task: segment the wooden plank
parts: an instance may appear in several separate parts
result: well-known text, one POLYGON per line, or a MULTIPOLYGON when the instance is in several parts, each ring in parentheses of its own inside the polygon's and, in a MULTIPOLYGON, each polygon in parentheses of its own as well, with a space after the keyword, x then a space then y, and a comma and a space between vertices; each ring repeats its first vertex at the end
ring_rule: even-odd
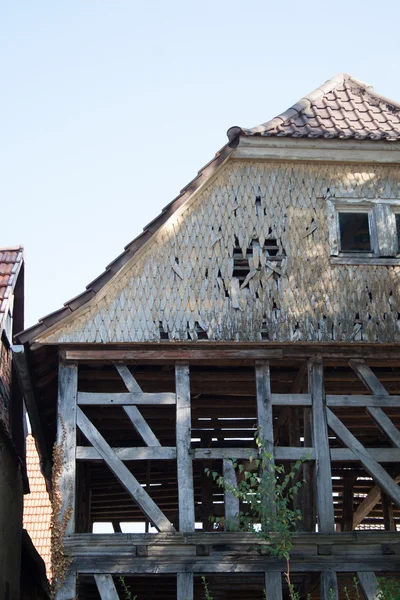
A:
POLYGON ((393 505, 391 500, 386 494, 382 494, 382 508, 384 524, 385 530, 390 531, 396 531, 396 525, 394 519, 393 509, 393 505))
MULTIPOLYGON (((368 447, 366 449, 371 456, 378 462, 396 463, 400 461, 400 449, 396 448, 372 448, 368 447)), ((351 449, 345 448, 332 448, 330 451, 332 461, 341 461, 345 462, 358 460, 357 459, 351 449)))
POLYGON ((120 375, 123 380, 125 385, 129 392, 139 394, 143 393, 141 388, 134 377, 129 369, 125 364, 115 363, 115 366, 120 375))
POLYGON ((149 426, 136 406, 124 406, 123 408, 125 412, 131 421, 136 430, 148 446, 161 446, 159 441, 149 426))
POLYGON ((273 519, 276 513, 274 484, 275 478, 275 465, 273 457, 274 453, 274 437, 273 422, 272 401, 270 383, 270 374, 269 363, 262 361, 256 361, 255 371, 256 383, 256 391, 257 413, 259 434, 264 445, 265 452, 271 455, 271 459, 267 461, 267 466, 261 476, 269 481, 262 486, 266 489, 266 494, 262 501, 266 508, 266 518, 269 513, 273 519))
POLYGON ((238 360, 253 360, 278 359, 282 358, 282 349, 250 348, 233 348, 229 349, 210 344, 207 348, 170 348, 160 347, 156 349, 124 350, 112 350, 108 349, 88 350, 82 350, 70 349, 65 351, 65 359, 68 361, 88 361, 115 362, 119 361, 123 362, 136 361, 156 361, 173 362, 179 360, 188 361, 207 360, 205 361, 238 360))
POLYGON ((193 600, 193 573, 188 573, 182 572, 177 574, 177 600, 193 600))
POLYGON ((77 590, 77 579, 76 572, 72 566, 70 566, 65 577, 62 587, 58 589, 55 596, 55 600, 72 600, 76 598, 77 590))
POLYGON ((311 406, 311 394, 298 394, 292 393, 294 394, 271 394, 272 405, 277 406, 311 406))
POLYGON ((268 572, 265 572, 265 596, 267 600, 282 600, 282 579, 281 572, 277 571, 272 571, 268 572))
POLYGON ((68 535, 74 532, 75 528, 76 492, 76 473, 75 460, 76 438, 76 414, 77 408, 76 403, 78 379, 78 369, 76 365, 60 363, 58 377, 58 405, 57 436, 56 440, 57 446, 62 451, 62 468, 58 482, 62 503, 59 519, 62 523, 66 511, 70 512, 70 517, 67 523, 65 534, 68 535))
MULTIPOLYGON (((225 521, 224 523, 225 531, 229 531, 230 529, 234 529, 238 526, 239 522, 238 516, 239 512, 239 498, 232 492, 225 489, 224 492, 225 521)), ((233 488, 237 488, 237 479, 235 470, 232 461, 228 459, 223 459, 223 475, 225 483, 233 488)))
POLYGON ((324 399, 323 374, 323 368, 322 361, 317 359, 309 362, 309 383, 312 396, 312 429, 316 460, 316 486, 317 514, 318 530, 322 532, 327 532, 334 531, 335 524, 334 519, 333 494, 332 487, 330 454, 327 424, 326 409, 324 399))
POLYGON ((397 506, 400 507, 400 490, 397 485, 380 464, 376 462, 373 458, 363 446, 334 414, 328 407, 327 412, 328 425, 345 445, 351 449, 361 462, 365 469, 388 495, 389 495, 397 506))
MULTIPOLYGON (((389 396, 387 391, 369 367, 361 360, 350 360, 349 362, 350 366, 367 387, 371 390, 373 394, 383 396, 389 396)), ((388 416, 384 412, 380 407, 367 407, 367 410, 377 425, 395 447, 400 448, 400 432, 396 427, 388 416)))
POLYGON ((336 572, 331 570, 327 571, 323 571, 321 574, 321 600, 338 600, 339 598, 337 578, 336 572))
POLYGON ((139 405, 172 405, 176 403, 176 395, 172 393, 102 393, 80 392, 78 394, 78 405, 139 405))
POLYGON ((98 452, 106 463, 110 469, 139 506, 147 517, 155 526, 160 531, 175 531, 174 527, 163 513, 124 464, 117 456, 112 449, 86 416, 78 406, 77 411, 77 422, 80 429, 87 439, 98 452))
POLYGON ((378 584, 377 579, 374 572, 370 572, 359 571, 357 574, 357 578, 360 584, 360 586, 366 600, 378 600, 379 596, 378 589, 378 584))
MULTIPOLYGON (((176 447, 160 447, 152 446, 150 447, 124 448, 126 447, 119 448, 113 447, 112 450, 120 460, 124 461, 147 460, 172 460, 176 459, 176 447)), ((94 447, 78 446, 76 450, 76 459, 82 461, 94 461, 103 460, 99 452, 94 447)))
POLYGON ((326 400, 327 406, 332 407, 383 407, 398 408, 400 405, 400 396, 396 395, 391 396, 387 395, 355 395, 351 396, 345 395, 327 395, 326 400))
POLYGON ((182 532, 194 532, 195 524, 194 500, 193 479, 193 470, 192 459, 190 454, 191 444, 191 402, 190 389, 189 366, 186 364, 177 364, 175 368, 176 386, 176 437, 178 484, 179 512, 179 530, 182 532))
POLYGON ((110 574, 95 574, 94 576, 99 593, 102 600, 120 600, 112 577, 110 574))
MULTIPOLYGON (((375 485, 363 500, 354 513, 353 518, 353 528, 356 528, 366 517, 381 499, 381 490, 379 486, 375 485)), ((394 480, 396 483, 400 483, 400 475, 397 475, 394 480)))

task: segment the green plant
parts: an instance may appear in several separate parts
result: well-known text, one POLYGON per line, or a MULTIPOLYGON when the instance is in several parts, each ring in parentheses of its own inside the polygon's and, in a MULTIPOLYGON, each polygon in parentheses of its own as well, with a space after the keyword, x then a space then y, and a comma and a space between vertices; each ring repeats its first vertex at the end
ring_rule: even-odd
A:
POLYGON ((398 581, 392 578, 388 579, 384 578, 378 578, 378 600, 400 600, 400 585, 398 581))
MULTIPOLYGON (((227 529, 251 532, 267 542, 270 554, 286 560, 286 568, 285 577, 288 583, 291 600, 299 599, 290 580, 290 554, 292 547, 292 538, 298 522, 302 517, 300 511, 292 508, 292 501, 302 485, 302 481, 293 482, 302 465, 303 460, 297 461, 290 471, 286 473, 283 465, 275 465, 272 456, 267 452, 265 443, 257 431, 255 437, 256 444, 258 449, 258 458, 246 465, 232 461, 234 468, 239 474, 239 480, 236 486, 227 482, 217 471, 204 470, 219 486, 239 499, 246 509, 238 513, 235 523, 226 523, 227 529)), ((210 517, 214 523, 219 523, 220 518, 210 517)))
POLYGON ((119 576, 119 581, 121 585, 126 600, 137 600, 137 595, 133 596, 132 592, 129 586, 126 584, 125 579, 123 576, 119 576))
POLYGON ((207 581, 205 577, 206 576, 203 576, 201 577, 204 589, 205 595, 205 600, 213 600, 213 598, 210 593, 207 581))

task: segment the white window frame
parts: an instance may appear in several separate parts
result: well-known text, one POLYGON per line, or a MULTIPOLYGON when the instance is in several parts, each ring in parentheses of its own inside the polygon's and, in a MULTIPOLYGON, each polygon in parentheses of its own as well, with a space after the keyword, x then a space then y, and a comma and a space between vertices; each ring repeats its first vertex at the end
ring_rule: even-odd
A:
POLYGON ((331 263, 338 264, 400 265, 399 241, 397 234, 395 214, 400 214, 400 199, 378 199, 331 198, 327 200, 330 249, 331 263), (340 248, 340 237, 339 214, 345 212, 351 213, 360 212, 368 214, 371 248, 371 252, 343 252, 340 248))

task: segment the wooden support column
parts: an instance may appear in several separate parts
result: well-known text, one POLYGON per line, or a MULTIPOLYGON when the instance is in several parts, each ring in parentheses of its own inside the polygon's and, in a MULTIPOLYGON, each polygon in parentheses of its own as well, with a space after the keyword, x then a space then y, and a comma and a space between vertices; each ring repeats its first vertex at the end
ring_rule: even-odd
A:
POLYGON ((366 600, 378 600, 378 584, 376 576, 373 572, 357 572, 357 578, 360 584, 363 593, 366 600))
POLYGON ((323 379, 323 369, 322 360, 315 359, 309 362, 309 380, 310 390, 312 397, 312 421, 313 439, 316 457, 316 479, 317 513, 318 531, 322 533, 334 532, 334 513, 330 455, 323 379))
POLYGON ((275 571, 265 572, 265 595, 268 600, 282 600, 283 596, 282 595, 282 582, 281 573, 275 571))
POLYGON ((119 598, 112 576, 108 574, 98 574, 100 575, 95 574, 94 576, 99 593, 102 600, 119 600, 119 598))
MULTIPOLYGON (((177 364, 175 369, 176 379, 176 439, 178 482, 179 514, 179 532, 193 532, 195 528, 193 474, 192 458, 190 454, 191 442, 191 404, 190 387, 189 364, 177 364)), ((191 585, 193 589, 193 581, 191 585)))
POLYGON ((193 600, 193 573, 177 573, 177 600, 193 600))
POLYGON ((382 503, 383 516, 384 522, 384 526, 386 531, 396 531, 396 526, 394 521, 393 508, 393 504, 391 498, 387 496, 384 492, 381 499, 382 503))
MULTIPOLYGON (((231 529, 235 529, 235 527, 239 522, 238 516, 239 510, 239 498, 232 492, 225 490, 224 494, 225 510, 225 531, 229 531, 231 529)), ((234 467, 232 461, 229 459, 223 459, 223 475, 225 483, 234 488, 237 487, 237 479, 234 467)))
POLYGON ((76 433, 77 393, 78 371, 77 365, 60 363, 58 379, 58 404, 57 435, 56 442, 58 447, 62 453, 62 468, 58 483, 62 502, 61 511, 58 519, 62 521, 66 512, 70 513, 70 517, 67 522, 65 536, 75 532, 75 506, 76 484, 76 465, 75 461, 76 445, 76 433))
MULTIPOLYGON (((256 361, 255 372, 256 380, 257 411, 259 432, 264 444, 264 448, 266 452, 273 456, 274 452, 274 440, 273 421, 272 400, 270 382, 270 373, 269 364, 264 361, 256 361)), ((278 571, 267 572, 265 577, 266 595, 269 600, 282 600, 282 590, 281 573, 278 571)), ((273 516, 275 513, 275 496, 274 492, 275 472, 275 464, 273 458, 271 458, 268 465, 268 469, 261 475, 268 478, 270 482, 265 487, 269 490, 264 500, 267 505, 267 511, 273 516)))
POLYGON ((341 526, 341 531, 352 531, 353 527, 353 503, 354 497, 353 491, 355 479, 354 475, 346 475, 343 479, 342 515, 341 526))
POLYGON ((339 600, 338 590, 337 577, 336 572, 332 571, 325 571, 321 573, 321 600, 339 600))

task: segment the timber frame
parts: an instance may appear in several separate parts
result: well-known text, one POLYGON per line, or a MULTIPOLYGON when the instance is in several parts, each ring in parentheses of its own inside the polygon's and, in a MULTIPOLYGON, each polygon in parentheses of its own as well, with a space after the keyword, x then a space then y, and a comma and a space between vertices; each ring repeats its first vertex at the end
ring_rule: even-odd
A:
POLYGON ((281 600, 289 594, 284 580, 285 562, 270 555, 266 543, 250 534, 223 531, 223 521, 234 518, 240 507, 236 498, 215 488, 203 469, 211 465, 234 483, 237 477, 230 459, 248 460, 258 454, 252 437, 257 425, 275 462, 286 465, 303 458, 304 484, 297 501, 304 518, 294 537, 291 564, 293 580, 302 597, 315 590, 316 598, 339 598, 342 582, 356 573, 366 599, 375 598, 377 575, 400 573, 400 540, 395 528, 400 516, 399 462, 400 458, 400 383, 398 351, 395 347, 362 349, 340 345, 310 345, 204 344, 180 346, 120 347, 66 347, 61 351, 59 368, 58 441, 64 437, 64 467, 60 484, 64 497, 64 511, 72 501, 73 512, 66 528, 65 553, 72 559, 71 568, 57 599, 75 598, 77 579, 84 598, 99 594, 102 600, 118 599, 120 576, 148 593, 148 575, 165 577, 172 590, 151 597, 187 600, 201 597, 199 575, 207 575, 215 600, 225 598, 230 579, 234 583, 229 598, 261 598, 265 586, 269 600, 281 600), (145 533, 120 533, 123 521, 145 523, 145 533), (114 534, 92 534, 92 524, 101 521, 113 522, 114 534), (250 594, 240 587, 242 574, 250 574, 258 588, 250 594), (220 528, 214 531, 209 516, 222 516, 220 528), (381 530, 355 530, 367 518, 367 527, 381 530), (291 372, 284 387, 279 383, 291 372), (223 577, 225 593, 218 584, 223 577))

